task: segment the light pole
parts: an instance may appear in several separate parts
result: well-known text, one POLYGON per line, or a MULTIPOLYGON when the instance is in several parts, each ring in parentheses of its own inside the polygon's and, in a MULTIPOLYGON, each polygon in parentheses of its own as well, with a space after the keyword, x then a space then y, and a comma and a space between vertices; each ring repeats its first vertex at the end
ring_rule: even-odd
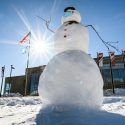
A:
POLYGON ((9 93, 10 95, 11 85, 11 80, 12 70, 16 68, 13 67, 13 65, 11 65, 10 75, 9 82, 9 93))
POLYGON ((5 66, 3 66, 1 70, 1 79, 2 77, 1 85, 0 94, 0 98, 2 96, 2 92, 3 80, 4 76, 5 66))

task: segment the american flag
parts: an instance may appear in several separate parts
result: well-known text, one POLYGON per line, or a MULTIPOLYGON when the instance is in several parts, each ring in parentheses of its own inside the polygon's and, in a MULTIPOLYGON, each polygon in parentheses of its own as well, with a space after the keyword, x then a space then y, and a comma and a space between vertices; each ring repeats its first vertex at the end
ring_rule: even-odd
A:
POLYGON ((103 53, 97 53, 98 65, 99 67, 103 67, 103 53))
POLYGON ((29 32, 20 42, 19 40, 19 44, 22 45, 23 44, 29 40, 30 40, 30 38, 31 32, 29 32))
POLYGON ((115 53, 113 52, 109 52, 111 63, 112 66, 115 66, 116 63, 115 58, 115 53))

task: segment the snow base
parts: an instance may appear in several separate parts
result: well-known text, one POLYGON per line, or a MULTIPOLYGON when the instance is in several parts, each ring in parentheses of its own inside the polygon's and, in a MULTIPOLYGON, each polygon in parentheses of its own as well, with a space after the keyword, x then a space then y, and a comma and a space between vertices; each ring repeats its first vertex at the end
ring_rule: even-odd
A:
POLYGON ((91 112, 86 109, 83 110, 82 107, 78 109, 72 108, 74 107, 70 108, 70 112, 69 110, 65 110, 61 107, 57 106, 53 106, 43 107, 43 105, 40 99, 40 97, 12 97, 0 98, 0 125, 121 125, 125 125, 125 99, 124 92, 125 94, 125 89, 119 89, 116 91, 116 95, 112 96, 104 97, 103 106, 102 104, 101 110, 96 111, 94 110, 92 111, 91 109, 91 112), (70 116, 74 117, 73 118, 72 121, 70 116), (81 116, 78 115, 81 113, 81 116), (11 103, 14 102, 14 104, 11 103), (41 107, 42 105, 42 109, 41 107), (63 114, 62 112, 63 110, 63 114))
POLYGON ((91 110, 80 107, 72 107, 72 106, 66 109, 62 107, 58 106, 47 106, 46 108, 42 108, 37 116, 36 120, 36 124, 39 125, 119 125, 117 124, 124 125, 125 123, 125 117, 117 114, 115 114, 100 110, 91 110))

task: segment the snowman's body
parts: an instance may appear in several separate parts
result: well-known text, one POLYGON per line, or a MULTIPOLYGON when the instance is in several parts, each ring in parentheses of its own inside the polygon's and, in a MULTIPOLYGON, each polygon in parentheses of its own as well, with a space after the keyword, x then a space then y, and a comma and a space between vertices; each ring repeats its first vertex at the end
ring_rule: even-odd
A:
POLYGON ((53 58, 48 64, 44 70, 40 78, 40 88, 39 92, 43 99, 48 101, 50 104, 58 106, 64 106, 68 105, 75 106, 81 107, 80 106, 92 108, 96 108, 101 106, 103 94, 102 92, 103 82, 99 69, 94 60, 84 52, 79 50, 67 50, 54 56, 53 58))
MULTIPOLYGON (((57 55, 52 58, 44 70, 40 77, 39 84, 39 93, 41 97, 43 100, 43 104, 47 105, 45 100, 47 100, 51 106, 47 106, 43 109, 45 111, 41 111, 40 116, 42 120, 40 124, 38 125, 45 124, 45 125, 60 124, 67 125, 69 121, 73 122, 74 118, 79 118, 80 116, 81 120, 83 116, 78 111, 76 116, 75 117, 71 110, 80 110, 80 108, 85 109, 95 109, 100 107, 102 103, 103 97, 103 80, 100 73, 99 69, 94 60, 87 54, 88 50, 88 46, 89 42, 88 38, 88 33, 85 27, 80 24, 79 12, 78 14, 75 9, 74 12, 74 16, 65 18, 62 19, 63 25, 59 28, 55 34, 54 44, 55 48, 57 51, 57 55), (69 118, 70 119, 67 123, 68 118, 63 117, 68 114, 69 118), (50 120, 49 121, 45 120, 46 118, 50 120), (62 123, 65 121, 65 124, 62 123), (75 16, 75 14, 77 15, 79 16, 75 16)), ((79 121, 77 125, 79 125, 83 124, 83 122, 79 121)))
POLYGON ((67 22, 68 23, 65 23, 59 28, 55 34, 54 41, 54 46, 56 50, 58 53, 63 52, 67 50, 80 50, 85 52, 88 53, 89 39, 89 37, 88 32, 86 28, 80 24, 75 22, 72 22, 71 24, 67 22))

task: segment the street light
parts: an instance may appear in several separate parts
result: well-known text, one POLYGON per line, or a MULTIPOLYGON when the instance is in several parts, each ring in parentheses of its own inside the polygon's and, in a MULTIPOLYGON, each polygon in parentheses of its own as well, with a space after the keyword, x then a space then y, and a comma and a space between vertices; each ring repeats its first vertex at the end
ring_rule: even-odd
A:
POLYGON ((0 94, 0 98, 2 96, 2 92, 3 80, 4 76, 5 66, 3 66, 1 70, 1 79, 2 77, 1 85, 0 94))
POLYGON ((13 67, 13 65, 11 65, 10 75, 9 82, 9 93, 10 95, 11 85, 11 80, 12 70, 16 68, 13 67))

